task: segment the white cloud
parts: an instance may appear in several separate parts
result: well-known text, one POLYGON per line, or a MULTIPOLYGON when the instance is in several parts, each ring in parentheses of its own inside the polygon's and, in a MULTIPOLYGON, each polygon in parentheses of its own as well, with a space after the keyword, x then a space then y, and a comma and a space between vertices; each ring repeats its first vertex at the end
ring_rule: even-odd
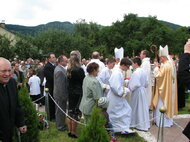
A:
POLYGON ((110 25, 114 22, 118 20, 122 20, 124 14, 133 13, 139 15, 137 16, 142 16, 146 17, 150 15, 153 16, 157 16, 157 19, 163 20, 184 26, 190 26, 190 20, 187 20, 187 17, 189 17, 189 13, 188 8, 189 10, 190 0, 174 0, 176 1, 168 0, 12 0, 0 0, 1 5, 0 6, 0 20, 5 20, 9 24, 14 24, 27 25, 34 26, 40 24, 44 24, 53 21, 65 21, 76 22, 79 18, 84 19, 88 22, 92 21, 104 25, 110 25))

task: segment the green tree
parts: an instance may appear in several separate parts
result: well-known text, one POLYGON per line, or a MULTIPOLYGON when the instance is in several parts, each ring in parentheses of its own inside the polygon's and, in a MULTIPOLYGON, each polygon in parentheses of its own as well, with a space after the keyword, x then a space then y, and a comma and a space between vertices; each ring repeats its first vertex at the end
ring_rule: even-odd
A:
POLYGON ((63 31, 62 30, 51 29, 49 30, 44 32, 40 32, 35 38, 34 41, 34 45, 38 47, 43 52, 41 53, 46 54, 50 52, 54 52, 57 56, 63 54, 67 56, 68 56, 71 50, 73 49, 72 44, 71 36, 63 31))
POLYGON ((109 137, 108 133, 105 128, 105 120, 101 112, 102 110, 99 108, 94 108, 91 116, 89 124, 85 127, 83 128, 81 136, 78 138, 78 142, 109 142, 109 137))
POLYGON ((5 58, 10 59, 13 57, 14 57, 14 48, 12 44, 11 45, 11 41, 4 36, 1 36, 0 34, 0 56, 5 58))
MULTIPOLYGON (((28 89, 25 87, 23 87, 19 92, 19 102, 22 107, 24 111, 24 117, 27 128, 27 132, 26 133, 21 135, 21 141, 26 142, 39 142, 39 122, 37 117, 37 113, 33 105, 32 104, 31 100, 29 96, 28 89)), ((16 138, 14 138, 15 142, 17 142, 18 139, 16 138)))

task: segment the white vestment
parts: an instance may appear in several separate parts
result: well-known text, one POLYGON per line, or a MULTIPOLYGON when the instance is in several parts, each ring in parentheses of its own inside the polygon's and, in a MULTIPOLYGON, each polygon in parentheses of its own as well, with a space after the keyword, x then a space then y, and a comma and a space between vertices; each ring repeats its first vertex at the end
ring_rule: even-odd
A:
POLYGON ((103 89, 104 96, 106 97, 108 93, 109 89, 108 85, 109 87, 109 80, 111 76, 112 72, 112 70, 107 67, 105 67, 98 76, 97 78, 101 85, 103 89), (107 89, 106 87, 107 85, 107 89))
POLYGON ((148 98, 148 104, 150 108, 152 101, 151 103, 152 99, 152 86, 151 82, 152 84, 151 73, 151 69, 150 58, 146 58, 142 59, 142 61, 141 68, 146 72, 149 83, 148 81, 148 85, 146 89, 148 98))
POLYGON ((116 69, 112 74, 109 80, 110 88, 110 90, 108 94, 109 102, 108 108, 107 111, 109 115, 110 122, 112 123, 114 131, 116 132, 129 131, 130 131, 129 126, 130 128, 131 118, 131 108, 127 101, 124 97, 123 95, 128 93, 129 91, 129 89, 124 87, 124 80, 123 71, 120 69, 116 69))
MULTIPOLYGON (((162 99, 159 97, 158 103, 156 109, 154 111, 154 117, 156 117, 154 122, 155 122, 158 127, 159 127, 160 121, 160 119, 161 113, 159 109, 160 109, 160 107, 164 106, 162 99)), ((164 113, 164 127, 171 127, 173 124, 173 118, 168 118, 164 113)), ((162 126, 162 122, 163 122, 161 117, 161 128, 162 126)))
POLYGON ((99 66, 99 73, 101 73, 101 71, 105 68, 105 64, 98 59, 91 59, 89 63, 87 64, 86 69, 89 64, 94 62, 98 64, 99 66))
POLYGON ((148 102, 147 97, 146 86, 147 88, 148 84, 147 76, 144 70, 140 68, 137 68, 132 75, 131 79, 130 79, 128 87, 132 92, 131 98, 131 102, 130 104, 132 109, 131 126, 131 127, 146 131, 150 128, 149 110, 148 102))

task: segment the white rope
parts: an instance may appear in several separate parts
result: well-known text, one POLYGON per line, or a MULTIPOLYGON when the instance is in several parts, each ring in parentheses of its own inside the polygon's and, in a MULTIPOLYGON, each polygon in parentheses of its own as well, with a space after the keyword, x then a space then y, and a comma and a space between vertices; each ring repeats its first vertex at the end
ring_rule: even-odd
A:
POLYGON ((61 111, 62 112, 67 116, 65 117, 67 117, 77 123, 85 126, 87 125, 85 123, 81 123, 81 122, 74 119, 65 112, 57 103, 50 94, 49 92, 48 94, 53 101, 56 105, 61 111))
MULTIPOLYGON (((130 128, 128 127, 134 128, 138 126, 139 125, 151 122, 152 121, 159 117, 160 116, 157 116, 153 118, 148 121, 146 121, 130 126, 125 126, 121 128, 105 128, 108 130, 121 130, 125 128, 130 128)), ((85 123, 81 123, 81 122, 74 119, 65 112, 57 103, 50 94, 49 92, 48 94, 53 101, 56 105, 61 111, 61 112, 65 114, 66 116, 67 117, 77 123, 85 126, 87 125, 85 123)), ((173 121, 175 125, 176 125, 181 129, 183 130, 183 128, 175 122, 173 121)))
POLYGON ((154 120, 160 116, 157 116, 153 118, 148 121, 145 121, 134 125, 126 126, 125 126, 121 128, 105 128, 108 130, 117 130, 115 129, 120 130, 121 130, 125 128, 130 128, 128 127, 133 128, 134 128, 142 124, 145 124, 150 122, 154 120))
MULTIPOLYGON (((173 122, 173 124, 174 124, 178 127, 183 131, 185 129, 183 127, 178 124, 178 123, 174 121, 174 119, 171 120, 171 119, 168 120, 173 122)), ((165 117, 167 117, 166 114, 165 115, 164 113, 165 117)))
POLYGON ((183 131, 184 129, 184 128, 174 121, 172 122, 183 131))
POLYGON ((37 99, 31 103, 35 103, 45 97, 45 96, 40 97, 42 98, 37 99))

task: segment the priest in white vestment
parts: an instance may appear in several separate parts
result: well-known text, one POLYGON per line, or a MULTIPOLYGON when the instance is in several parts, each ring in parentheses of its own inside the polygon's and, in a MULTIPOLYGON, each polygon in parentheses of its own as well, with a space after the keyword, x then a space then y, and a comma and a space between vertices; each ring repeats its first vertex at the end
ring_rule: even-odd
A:
POLYGON ((147 80, 148 78, 149 83, 146 89, 148 98, 148 101, 149 109, 152 103, 152 88, 151 69, 150 58, 148 56, 149 52, 147 50, 143 50, 142 52, 141 50, 140 57, 142 60, 141 68, 144 70, 147 75, 147 80))
MULTIPOLYGON (((157 72, 155 76, 156 78, 156 83, 153 101, 153 105, 155 109, 154 113, 155 121, 156 125, 159 126, 160 120, 161 112, 159 111, 160 107, 165 106, 167 111, 166 110, 166 115, 164 116, 164 127, 171 127, 173 124, 173 116, 177 114, 178 113, 177 106, 177 92, 174 91, 175 87, 174 83, 175 85, 176 80, 175 80, 173 68, 171 63, 168 59, 168 46, 165 46, 164 48, 160 46, 159 53, 159 54, 161 61, 163 64, 157 72)), ((161 127, 163 122, 163 121, 161 121, 161 127)))
POLYGON ((129 59, 125 58, 123 58, 120 63, 120 67, 112 73, 112 74, 109 80, 110 88, 110 90, 108 94, 109 103, 107 111, 108 112, 110 121, 113 126, 113 130, 116 132, 120 132, 125 134, 133 132, 129 127, 130 127, 131 119, 131 108, 126 99, 125 100, 125 96, 131 91, 129 89, 124 86, 125 82, 124 80, 123 71, 125 71, 130 68, 128 67, 131 65, 131 61, 129 59))
POLYGON ((135 70, 129 82, 128 87, 132 93, 131 97, 131 101, 130 105, 132 109, 131 122, 131 127, 135 128, 139 130, 148 131, 148 130, 150 127, 149 111, 149 107, 148 103, 146 87, 147 87, 149 82, 147 78, 147 74, 145 72, 142 68, 140 68, 141 63, 141 59, 137 57, 132 60, 133 61, 133 65, 132 65, 135 70))

